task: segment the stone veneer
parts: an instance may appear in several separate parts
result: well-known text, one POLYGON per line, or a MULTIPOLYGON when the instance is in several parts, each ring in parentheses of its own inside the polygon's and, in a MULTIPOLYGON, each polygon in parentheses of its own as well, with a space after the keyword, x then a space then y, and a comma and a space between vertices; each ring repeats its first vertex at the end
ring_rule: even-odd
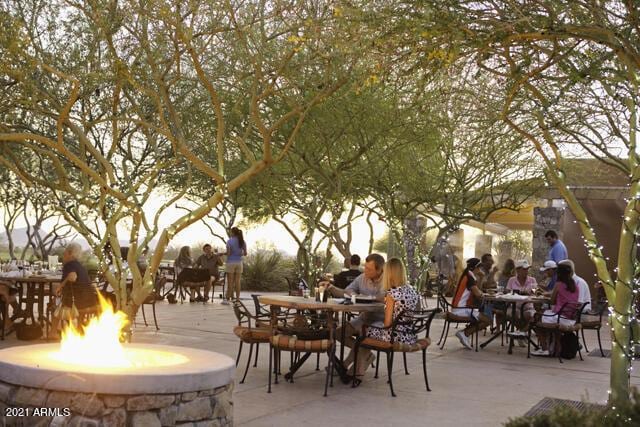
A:
POLYGON ((232 399, 233 383, 211 389, 183 393, 128 395, 104 394, 94 394, 51 390, 15 385, 0 381, 0 408, 2 415, 0 425, 33 427, 42 426, 77 426, 114 427, 137 426, 153 427, 158 426, 196 426, 200 427, 227 426, 233 425, 233 406, 232 399), (7 417, 7 408, 19 408, 32 414, 35 408, 57 408, 60 412, 67 407, 71 415, 7 417))
POLYGON ((546 282, 544 274, 540 273, 539 269, 546 259, 549 250, 549 246, 544 237, 545 233, 549 230, 554 230, 562 241, 563 236, 562 224, 564 213, 564 208, 548 207, 543 208, 537 207, 534 210, 534 219, 532 249, 533 247, 532 259, 532 263, 535 268, 530 271, 540 284, 546 282))

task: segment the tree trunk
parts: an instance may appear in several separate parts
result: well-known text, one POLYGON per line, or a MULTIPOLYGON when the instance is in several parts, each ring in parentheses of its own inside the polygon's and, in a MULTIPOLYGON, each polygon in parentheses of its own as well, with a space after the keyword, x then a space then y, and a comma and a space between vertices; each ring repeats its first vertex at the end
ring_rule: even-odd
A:
POLYGON ((403 233, 402 240, 405 251, 408 278, 410 283, 414 284, 419 275, 420 263, 418 258, 420 254, 419 242, 422 232, 420 220, 417 215, 412 215, 404 219, 403 226, 403 233))

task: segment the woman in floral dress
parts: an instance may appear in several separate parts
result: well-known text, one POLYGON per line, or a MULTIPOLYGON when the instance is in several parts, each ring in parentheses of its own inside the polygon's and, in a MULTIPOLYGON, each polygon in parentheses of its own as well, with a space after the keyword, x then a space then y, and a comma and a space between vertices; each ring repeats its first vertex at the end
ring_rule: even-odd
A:
MULTIPOLYGON (((408 325, 397 325, 393 333, 390 327, 395 319, 403 312, 412 312, 418 309, 420 296, 408 283, 405 268, 400 258, 392 258, 385 263, 382 281, 383 288, 387 293, 385 297, 385 317, 384 322, 376 322, 366 329, 366 337, 382 341, 390 342, 393 334, 393 342, 399 342, 411 345, 416 343, 417 337, 408 325)), ((359 379, 364 375, 365 371, 375 360, 371 350, 361 348, 358 352, 358 359, 356 376, 357 380, 356 384, 360 383, 359 379)))
MULTIPOLYGON (((419 302, 419 295, 414 288, 408 285, 405 268, 401 260, 397 258, 391 258, 385 266, 383 278, 383 286, 387 293, 385 299, 385 317, 384 324, 374 324, 371 326, 382 327, 389 327, 398 316, 404 312, 412 312, 417 310, 419 302)), ((393 342, 399 342, 411 345, 416 343, 417 337, 412 331, 409 325, 399 324, 393 332, 393 342)), ((367 328, 367 337, 382 341, 391 342, 392 335, 392 329, 367 328)))

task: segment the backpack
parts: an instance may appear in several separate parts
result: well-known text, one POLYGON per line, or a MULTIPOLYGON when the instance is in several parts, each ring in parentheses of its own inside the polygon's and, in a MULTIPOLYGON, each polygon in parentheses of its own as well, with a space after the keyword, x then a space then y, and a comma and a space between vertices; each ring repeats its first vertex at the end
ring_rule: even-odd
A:
POLYGON ((560 357, 564 359, 571 359, 575 358, 578 351, 579 344, 578 339, 575 333, 569 332, 563 332, 560 339, 560 357))

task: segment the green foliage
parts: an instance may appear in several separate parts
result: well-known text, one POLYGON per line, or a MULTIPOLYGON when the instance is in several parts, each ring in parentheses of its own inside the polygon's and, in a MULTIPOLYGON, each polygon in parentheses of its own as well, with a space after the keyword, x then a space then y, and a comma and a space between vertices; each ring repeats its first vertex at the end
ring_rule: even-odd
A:
POLYGON ((548 413, 543 414, 532 417, 522 417, 511 419, 504 425, 507 427, 572 427, 576 426, 587 427, 612 427, 636 425, 640 425, 640 393, 635 388, 629 400, 621 403, 616 406, 605 409, 600 409, 596 407, 586 410, 579 411, 573 408, 561 406, 548 413))
POLYGON ((512 247, 513 251, 512 256, 513 259, 521 259, 528 258, 532 252, 532 237, 531 232, 523 231, 518 231, 510 230, 507 234, 500 237, 498 244, 502 242, 508 242, 512 243, 512 247))
POLYGON ((261 291, 287 291, 287 283, 284 277, 293 278, 295 262, 293 259, 285 257, 279 252, 275 250, 258 249, 247 257, 244 263, 242 278, 242 289, 261 291))

